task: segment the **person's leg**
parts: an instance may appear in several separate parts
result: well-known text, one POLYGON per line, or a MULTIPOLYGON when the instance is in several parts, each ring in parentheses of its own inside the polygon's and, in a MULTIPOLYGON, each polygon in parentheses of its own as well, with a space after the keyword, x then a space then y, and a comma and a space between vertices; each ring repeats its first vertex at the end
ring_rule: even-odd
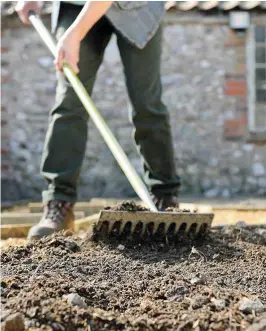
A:
MULTIPOLYGON (((48 190, 43 192, 43 199, 44 203, 54 200, 61 200, 75 203, 77 195, 77 183, 84 155, 87 137, 87 125, 88 115, 75 93, 73 89, 62 74, 58 74, 58 84, 56 94, 56 102, 50 113, 50 117, 48 129, 45 142, 41 166, 41 173, 49 183, 48 190)), ((105 48, 109 42, 112 32, 111 28, 107 21, 103 18, 96 24, 81 43, 79 67, 80 70, 79 77, 87 89, 89 94, 91 94, 97 71, 102 61, 105 48)), ((60 14, 59 24, 56 35, 57 39, 62 35, 75 19, 82 7, 68 4, 64 4, 60 14)))
MULTIPOLYGON (((49 124, 45 142, 41 168, 41 172, 47 181, 49 185, 47 190, 43 192, 44 212, 41 221, 31 228, 28 235, 28 239, 39 239, 52 233, 58 231, 65 229, 74 229, 73 205, 76 199, 77 193, 77 182, 82 162, 84 156, 87 137, 87 125, 88 115, 72 88, 62 74, 58 74, 58 82, 56 94, 56 102, 50 113, 49 124)), ((90 94, 91 94, 97 71, 103 59, 104 50, 107 45, 112 33, 112 28, 109 24, 106 19, 101 19, 88 34, 82 42, 80 52, 80 57, 79 66, 80 72, 79 77, 90 94)), ((75 19, 81 9, 81 7, 68 4, 64 4, 60 15, 59 26, 57 32, 57 40, 62 35, 75 19)))
POLYGON ((152 193, 156 196, 167 195, 174 196, 178 194, 178 188, 180 184, 180 179, 176 174, 171 130, 168 110, 161 100, 162 92, 160 73, 161 40, 162 32, 160 28, 152 39, 148 43, 144 49, 139 49, 132 45, 117 32, 118 45, 123 63, 127 86, 130 98, 133 106, 132 119, 135 126, 134 138, 138 149, 143 158, 144 166, 144 177, 152 193))

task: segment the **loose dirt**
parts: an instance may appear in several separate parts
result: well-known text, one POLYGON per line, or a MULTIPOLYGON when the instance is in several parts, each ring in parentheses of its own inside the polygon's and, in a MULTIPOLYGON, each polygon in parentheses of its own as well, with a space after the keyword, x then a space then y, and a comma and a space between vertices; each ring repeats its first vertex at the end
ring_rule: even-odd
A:
POLYGON ((266 227, 251 228, 244 226, 212 230, 203 240, 189 240, 169 246, 165 243, 142 243, 126 242, 122 244, 115 241, 107 243, 90 241, 87 236, 82 239, 74 235, 58 234, 24 246, 6 248, 2 253, 2 278, 1 283, 3 311, 2 318, 14 313, 20 313, 24 318, 26 330, 188 330, 240 330, 249 329, 254 331, 263 329, 266 316, 265 307, 261 309, 260 304, 266 304, 266 227), (65 296, 74 293, 82 297, 82 304, 86 303, 87 308, 81 308, 68 302, 65 296), (244 312, 239 308, 244 297, 255 301, 260 310, 248 309, 244 312))

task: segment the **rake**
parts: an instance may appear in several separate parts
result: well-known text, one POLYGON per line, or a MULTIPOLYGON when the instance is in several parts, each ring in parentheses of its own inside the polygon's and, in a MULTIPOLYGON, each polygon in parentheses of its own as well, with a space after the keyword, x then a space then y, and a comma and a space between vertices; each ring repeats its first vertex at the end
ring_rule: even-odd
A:
MULTIPOLYGON (((100 234, 102 233, 116 235, 122 235, 135 234, 141 236, 148 234, 167 234, 175 236, 180 233, 194 233, 205 232, 207 228, 211 225, 214 215, 210 213, 176 212, 159 212, 152 200, 148 190, 145 185, 128 159, 122 148, 109 128, 101 115, 93 103, 84 86, 81 82, 68 63, 64 62, 63 67, 63 72, 72 86, 78 97, 92 120, 132 186, 136 193, 149 209, 145 211, 119 211, 105 210, 100 212, 99 218, 94 227, 95 231, 100 234)), ((51 35, 39 17, 33 12, 29 12, 29 19, 41 38, 55 57, 56 52, 56 45, 51 35)))

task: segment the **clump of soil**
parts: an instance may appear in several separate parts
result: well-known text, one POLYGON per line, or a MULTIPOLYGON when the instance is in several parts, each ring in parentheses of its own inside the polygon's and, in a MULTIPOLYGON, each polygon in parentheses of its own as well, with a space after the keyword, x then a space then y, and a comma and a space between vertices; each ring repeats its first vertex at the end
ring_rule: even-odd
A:
POLYGON ((123 202, 118 204, 114 206, 108 206, 103 209, 105 210, 122 211, 136 212, 137 211, 146 211, 150 210, 142 206, 137 204, 133 201, 125 201, 123 202))
MULTIPOLYGON (((114 206, 108 206, 104 208, 104 210, 123 211, 135 212, 138 211, 147 211, 151 210, 147 208, 137 204, 133 200, 131 201, 124 201, 114 206)), ((189 209, 182 209, 174 207, 170 207, 165 210, 167 212, 182 212, 187 213, 192 211, 189 209)), ((196 208, 193 212, 197 212, 196 208)))
POLYGON ((237 228, 213 230, 203 239, 170 246, 164 243, 124 244, 113 242, 108 244, 92 242, 78 237, 60 234, 54 235, 24 246, 7 248, 2 253, 2 278, 1 283, 3 319, 16 313, 22 314, 26 330, 140 330, 242 330, 262 325, 266 317, 266 312, 261 308, 266 302, 266 246, 261 242, 256 242, 257 235, 264 237, 263 227, 254 228, 244 227, 250 235, 239 236, 237 228), (244 313, 240 308, 244 298, 250 298, 244 304, 254 302, 254 309, 246 308, 244 313), (75 297, 74 304, 65 298, 75 297), (79 298, 83 306, 78 306, 79 298))

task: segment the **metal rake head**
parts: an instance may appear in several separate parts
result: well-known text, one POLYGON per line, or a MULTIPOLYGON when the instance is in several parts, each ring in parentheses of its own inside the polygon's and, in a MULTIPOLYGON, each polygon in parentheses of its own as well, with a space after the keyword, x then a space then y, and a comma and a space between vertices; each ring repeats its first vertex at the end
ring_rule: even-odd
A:
POLYGON ((134 212, 122 211, 104 211, 106 210, 100 212, 100 216, 98 221, 95 226, 95 229, 98 234, 106 236, 120 236, 124 237, 129 236, 142 237, 146 235, 149 236, 164 236, 173 237, 186 234, 191 234, 195 235, 200 234, 204 234, 211 224, 214 216, 212 213, 172 212, 161 212, 139 211, 134 212))

